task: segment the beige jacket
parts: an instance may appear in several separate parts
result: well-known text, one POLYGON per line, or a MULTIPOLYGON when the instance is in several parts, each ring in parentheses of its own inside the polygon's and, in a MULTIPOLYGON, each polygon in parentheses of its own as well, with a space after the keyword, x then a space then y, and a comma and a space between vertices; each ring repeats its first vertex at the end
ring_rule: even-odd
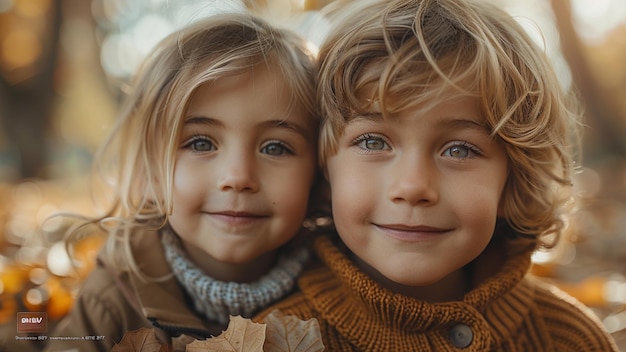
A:
MULTIPOLYGON (((223 329, 221 326, 208 325, 192 311, 183 290, 174 276, 162 282, 145 282, 130 271, 118 271, 116 267, 106 262, 105 256, 99 255, 97 266, 84 283, 73 309, 54 331, 48 333, 49 341, 45 351, 79 351, 83 352, 100 351, 108 351, 121 340, 125 332, 142 328, 156 328, 157 335, 161 341, 168 341, 175 346, 189 341, 189 337, 200 338, 219 335, 223 329)), ((170 268, 165 258, 160 238, 156 231, 133 234, 131 247, 137 263, 143 271, 151 277, 161 277, 170 273, 170 268)))

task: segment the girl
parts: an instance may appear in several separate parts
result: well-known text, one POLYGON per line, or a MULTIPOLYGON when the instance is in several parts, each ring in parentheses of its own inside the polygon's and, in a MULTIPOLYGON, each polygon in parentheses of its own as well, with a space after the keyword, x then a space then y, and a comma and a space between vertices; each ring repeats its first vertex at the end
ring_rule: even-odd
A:
POLYGON ((321 47, 318 95, 323 119, 320 142, 321 158, 330 186, 333 218, 338 236, 317 237, 315 248, 324 265, 300 275, 299 292, 271 308, 306 319, 318 318, 325 347, 332 351, 617 351, 615 343, 588 309, 556 288, 545 286, 527 276, 532 252, 541 246, 553 244, 563 228, 570 198, 572 147, 577 117, 546 58, 510 15, 483 2, 450 0, 381 0, 360 9, 346 8, 346 16, 321 47))
POLYGON ((302 39, 289 31, 276 29, 259 19, 245 14, 224 14, 200 21, 169 36, 158 45, 137 75, 118 122, 105 145, 100 168, 114 167, 113 209, 107 216, 90 221, 73 232, 74 239, 93 224, 108 228, 109 237, 97 267, 86 280, 71 313, 50 336, 65 337, 98 336, 97 341, 51 340, 47 349, 53 351, 74 347, 82 351, 108 351, 128 331, 144 327, 155 328, 160 340, 178 349, 191 339, 220 335, 232 314, 247 317, 291 291, 307 257, 307 252, 291 240, 300 232, 307 213, 310 193, 316 178, 316 146, 318 121, 314 106, 315 67, 313 57, 302 39))

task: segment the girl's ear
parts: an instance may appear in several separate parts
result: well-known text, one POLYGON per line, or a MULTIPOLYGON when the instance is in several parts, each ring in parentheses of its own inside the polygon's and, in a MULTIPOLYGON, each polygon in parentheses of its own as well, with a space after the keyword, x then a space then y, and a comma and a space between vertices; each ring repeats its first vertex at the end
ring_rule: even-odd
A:
POLYGON ((508 213, 506 205, 506 189, 504 190, 502 194, 498 203, 497 210, 497 218, 505 219, 508 218, 508 213))
POLYGON ((497 213, 497 217, 499 218, 505 218, 503 203, 503 202, 501 199, 498 205, 497 213))

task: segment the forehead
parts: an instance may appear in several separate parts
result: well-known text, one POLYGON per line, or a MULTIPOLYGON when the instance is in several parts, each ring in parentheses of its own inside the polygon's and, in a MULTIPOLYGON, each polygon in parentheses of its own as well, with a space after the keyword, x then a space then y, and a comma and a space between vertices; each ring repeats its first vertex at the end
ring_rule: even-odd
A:
POLYGON ((345 121, 350 124, 368 121, 387 124, 407 127, 416 123, 423 127, 430 126, 432 127, 456 129, 476 129, 486 133, 490 130, 487 125, 486 117, 482 112, 478 99, 471 96, 456 96, 426 105, 416 105, 408 107, 406 109, 392 113, 388 112, 381 112, 378 108, 373 106, 368 113, 360 114, 355 114, 345 121))
POLYGON ((347 99, 348 103, 355 102, 357 106, 382 109, 388 112, 395 112, 419 105, 424 106, 434 105, 432 103, 465 96, 472 96, 479 97, 480 77, 465 70, 460 67, 445 74, 428 63, 420 61, 416 62, 410 61, 397 62, 390 58, 380 59, 369 61, 361 70, 354 72, 350 80, 354 84, 342 86, 344 91, 354 99, 347 99))
POLYGON ((428 114, 433 110, 437 110, 444 115, 460 110, 470 113, 478 117, 483 115, 482 100, 479 95, 461 86, 452 86, 438 82, 420 87, 400 82, 397 86, 381 87, 376 84, 371 84, 356 92, 356 104, 350 116, 345 120, 349 120, 355 116, 362 116, 366 115, 379 116, 384 119, 397 119, 405 116, 407 111, 411 114, 428 114))
POLYGON ((292 89, 287 85, 287 81, 279 69, 269 68, 263 65, 235 75, 225 76, 206 82, 197 88, 190 100, 185 115, 185 124, 203 125, 228 126, 239 121, 243 122, 242 127, 251 128, 257 124, 262 124, 266 126, 291 126, 301 134, 312 135, 316 129, 316 124, 313 118, 295 96, 292 89), (194 123, 199 121, 212 121, 210 123, 194 123), (269 125, 265 123, 269 121, 273 123, 269 125))
POLYGON ((264 100, 269 107, 284 107, 294 105, 291 90, 286 79, 278 69, 269 68, 264 65, 258 65, 242 71, 214 78, 203 83, 195 89, 188 104, 187 113, 192 115, 198 110, 220 107, 236 109, 240 108, 247 103, 264 100), (239 101, 239 104, 232 104, 233 101, 239 101))

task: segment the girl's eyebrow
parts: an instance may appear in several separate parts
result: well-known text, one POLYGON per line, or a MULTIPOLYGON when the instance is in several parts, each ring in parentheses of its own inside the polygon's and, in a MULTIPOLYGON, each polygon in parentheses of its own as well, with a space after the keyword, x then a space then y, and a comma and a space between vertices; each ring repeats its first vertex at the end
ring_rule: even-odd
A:
MULTIPOLYGON (((293 122, 286 120, 270 120, 264 121, 256 127, 261 128, 277 128, 284 129, 290 132, 298 134, 302 136, 307 140, 311 139, 311 134, 309 130, 305 127, 293 122)), ((208 126, 223 127, 224 125, 219 119, 203 116, 188 116, 183 123, 186 125, 201 125, 208 126)))
POLYGON ((212 118, 203 116, 188 116, 184 121, 185 126, 186 125, 197 125, 218 126, 223 126, 222 122, 217 119, 212 118))
POLYGON ((286 120, 267 120, 260 124, 259 128, 260 127, 279 128, 287 130, 291 132, 294 132, 302 136, 308 140, 311 134, 306 127, 302 126, 299 124, 286 120))

